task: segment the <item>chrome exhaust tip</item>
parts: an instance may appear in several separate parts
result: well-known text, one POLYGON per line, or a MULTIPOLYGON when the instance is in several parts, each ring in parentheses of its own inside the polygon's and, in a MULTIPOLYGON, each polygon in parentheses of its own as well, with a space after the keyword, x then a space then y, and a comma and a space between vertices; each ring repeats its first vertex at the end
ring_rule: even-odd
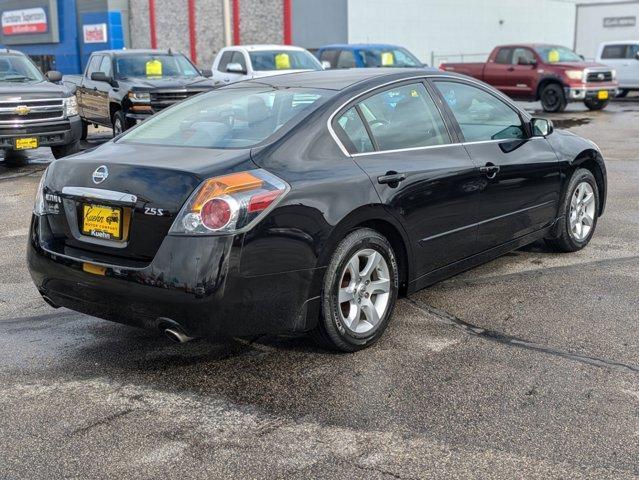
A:
POLYGON ((164 331, 165 336, 175 343, 185 343, 194 339, 194 337, 190 337, 180 330, 175 328, 165 328, 164 331))

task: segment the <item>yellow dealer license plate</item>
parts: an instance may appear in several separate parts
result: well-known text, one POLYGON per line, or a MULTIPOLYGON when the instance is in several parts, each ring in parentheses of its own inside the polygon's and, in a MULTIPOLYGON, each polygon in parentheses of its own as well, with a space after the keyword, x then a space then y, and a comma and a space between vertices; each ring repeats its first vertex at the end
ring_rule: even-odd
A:
POLYGON ((36 138, 17 138, 15 141, 15 149, 18 150, 33 149, 38 148, 38 139, 36 138))
POLYGON ((100 205, 88 204, 83 204, 82 229, 83 234, 102 239, 111 240, 122 240, 122 209, 118 207, 112 207, 100 205))
POLYGON ((601 100, 606 100, 609 98, 609 94, 608 91, 602 90, 604 91, 598 91, 598 99, 601 100))

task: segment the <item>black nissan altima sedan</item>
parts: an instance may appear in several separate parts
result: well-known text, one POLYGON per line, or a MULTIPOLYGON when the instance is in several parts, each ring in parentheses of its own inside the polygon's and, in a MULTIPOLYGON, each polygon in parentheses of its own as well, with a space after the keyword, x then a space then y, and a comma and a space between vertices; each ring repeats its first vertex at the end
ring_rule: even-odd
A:
POLYGON ((48 303, 129 325, 162 330, 176 340, 205 337, 309 333, 327 348, 352 352, 374 343, 388 326, 397 298, 542 238, 553 250, 572 252, 587 246, 605 206, 607 179, 602 155, 595 143, 555 129, 549 120, 533 118, 496 90, 472 79, 434 70, 356 69, 292 74, 238 83, 194 97, 166 110, 97 149, 53 162, 44 174, 38 190, 30 232, 28 263, 35 284, 48 303))

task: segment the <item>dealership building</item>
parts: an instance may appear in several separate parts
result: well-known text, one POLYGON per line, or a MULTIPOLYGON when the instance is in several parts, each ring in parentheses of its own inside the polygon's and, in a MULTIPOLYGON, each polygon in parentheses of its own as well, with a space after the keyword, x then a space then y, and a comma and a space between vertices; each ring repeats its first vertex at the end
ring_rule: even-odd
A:
POLYGON ((0 0, 2 23, 0 45, 28 53, 44 70, 56 69, 66 73, 77 73, 83 69, 91 52, 104 49, 133 48, 168 48, 185 53, 201 67, 210 67, 217 52, 226 45, 260 43, 293 44, 312 49, 331 43, 389 43, 405 46, 425 62, 436 66, 445 61, 483 61, 496 44, 519 42, 555 43, 577 48, 577 52, 592 57, 599 41, 639 38, 636 19, 639 14, 639 1, 606 1, 536 0, 532 2, 517 0, 0 0))

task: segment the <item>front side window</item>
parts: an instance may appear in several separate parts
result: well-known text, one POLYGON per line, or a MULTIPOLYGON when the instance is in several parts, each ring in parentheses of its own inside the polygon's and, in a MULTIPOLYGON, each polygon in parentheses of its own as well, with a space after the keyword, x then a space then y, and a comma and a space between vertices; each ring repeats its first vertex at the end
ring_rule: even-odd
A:
POLYGON ((635 44, 633 45, 629 45, 627 51, 626 58, 631 59, 637 59, 637 55, 639 52, 639 44, 635 44))
POLYGON ((338 52, 337 50, 323 50, 321 53, 320 57, 320 61, 326 61, 330 64, 331 68, 335 68, 336 66, 336 59, 338 52))
POLYGON ((218 71, 222 72, 226 72, 227 66, 231 62, 232 54, 233 56, 233 51, 225 51, 222 55, 219 62, 217 67, 218 71))
POLYGON ((99 71, 99 69, 103 56, 101 55, 98 55, 91 57, 87 70, 86 76, 90 79, 91 74, 99 71))
POLYGON ((532 51, 526 48, 516 48, 513 52, 512 62, 511 63, 515 65, 533 65, 536 61, 534 54, 532 51))
POLYGON ((160 54, 151 53, 147 54, 125 54, 117 56, 115 62, 115 66, 116 78, 120 79, 131 78, 172 78, 181 77, 192 78, 200 75, 197 69, 187 58, 180 54, 160 54))
POLYGON ((559 46, 542 46, 536 48, 538 55, 542 58, 545 63, 576 62, 582 61, 581 57, 571 50, 565 47, 559 46))
POLYGON ((99 67, 98 71, 103 72, 106 76, 111 76, 112 72, 112 65, 111 58, 107 55, 103 56, 103 57, 99 67))
POLYGON ((343 50, 340 51, 336 66, 336 68, 352 68, 356 67, 356 64, 353 50, 343 50))
POLYGON ((249 54, 254 71, 291 70, 321 70, 321 65, 313 55, 306 51, 284 50, 274 50, 270 51, 254 51, 249 54))
POLYGON ((526 133, 518 113, 505 103, 491 94, 476 87, 461 83, 445 81, 436 81, 435 84, 456 119, 467 142, 509 139, 521 139, 526 138, 526 133))
POLYGON ((31 60, 21 55, 2 55, 0 58, 0 81, 21 83, 22 82, 43 81, 44 79, 41 73, 31 60))
POLYGON ((247 66, 245 57, 243 53, 239 51, 235 51, 232 55, 230 63, 237 64, 238 64, 245 70, 247 70, 247 66))
POLYGON ((369 152, 374 150, 374 147, 368 134, 365 126, 355 107, 354 106, 337 119, 337 124, 343 133, 342 137, 346 135, 347 143, 351 143, 346 147, 350 152, 361 153, 369 152))
POLYGON ((372 96, 361 102, 360 108, 365 119, 380 150, 391 150, 439 145, 451 142, 442 118, 434 103, 423 84, 416 83, 393 88, 372 96))
POLYGON ((278 89, 267 87, 219 89, 184 101, 154 116, 124 135, 120 140, 126 143, 138 143, 158 145, 185 146, 207 148, 246 148, 258 144, 276 132, 295 117, 301 119, 335 93, 327 90, 296 88, 278 89))

